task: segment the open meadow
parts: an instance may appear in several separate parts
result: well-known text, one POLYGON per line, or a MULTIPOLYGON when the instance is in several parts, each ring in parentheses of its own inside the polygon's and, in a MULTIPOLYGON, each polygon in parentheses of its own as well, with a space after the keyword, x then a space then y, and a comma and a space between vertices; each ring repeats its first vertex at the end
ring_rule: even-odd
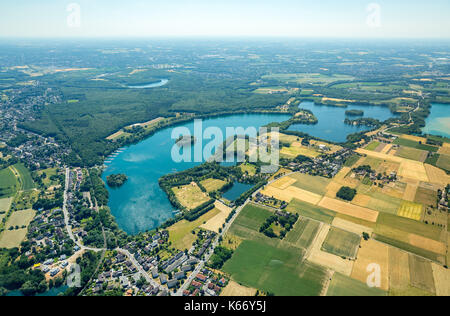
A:
POLYGON ((180 204, 189 209, 193 209, 209 201, 211 199, 205 194, 207 193, 202 192, 198 185, 195 183, 187 185, 178 187, 173 187, 172 190, 180 204))

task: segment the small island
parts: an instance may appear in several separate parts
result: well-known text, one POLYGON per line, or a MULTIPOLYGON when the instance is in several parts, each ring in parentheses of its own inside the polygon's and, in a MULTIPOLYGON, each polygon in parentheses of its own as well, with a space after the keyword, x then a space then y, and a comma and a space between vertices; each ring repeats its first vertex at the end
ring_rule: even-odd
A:
POLYGON ((344 113, 348 116, 364 116, 364 111, 360 110, 348 110, 344 113))
POLYGON ((190 146, 196 143, 196 137, 192 136, 181 136, 176 140, 176 144, 181 147, 188 146, 190 146))
POLYGON ((126 175, 122 174, 112 174, 114 175, 107 176, 107 183, 109 187, 113 188, 117 188, 122 186, 128 179, 128 178, 126 175))

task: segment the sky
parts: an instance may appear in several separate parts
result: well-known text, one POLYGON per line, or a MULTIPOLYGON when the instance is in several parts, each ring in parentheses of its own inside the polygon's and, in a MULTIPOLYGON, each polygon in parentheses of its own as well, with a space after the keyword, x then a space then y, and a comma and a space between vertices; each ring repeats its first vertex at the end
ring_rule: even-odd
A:
POLYGON ((355 0, 160 0, 20 0, 12 1, 0 1, 0 37, 42 38, 105 37, 273 37, 332 38, 450 38, 450 0, 378 0, 373 1, 355 0))

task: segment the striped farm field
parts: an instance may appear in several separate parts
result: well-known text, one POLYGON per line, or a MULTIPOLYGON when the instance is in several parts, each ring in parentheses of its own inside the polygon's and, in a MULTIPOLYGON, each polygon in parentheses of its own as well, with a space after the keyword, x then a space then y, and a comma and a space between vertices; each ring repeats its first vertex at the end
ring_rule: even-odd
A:
POLYGON ((244 240, 236 250, 231 259, 226 262, 222 270, 230 275, 232 280, 247 287, 260 289, 266 292, 269 292, 279 296, 318 296, 322 291, 326 278, 326 272, 324 268, 305 261, 301 262, 301 254, 281 248, 277 248, 262 242, 244 240))
POLYGON ((414 203, 412 202, 404 201, 398 210, 398 211, 397 215, 403 217, 419 221, 421 220, 423 212, 423 205, 421 204, 414 203))
POLYGON ((373 228, 351 222, 341 218, 337 217, 332 221, 332 226, 335 227, 339 228, 348 232, 352 232, 353 233, 362 236, 364 232, 365 233, 372 234, 373 230, 373 228))
POLYGON ((278 180, 277 180, 270 185, 278 189, 283 190, 287 188, 296 182, 297 182, 297 180, 289 176, 285 176, 287 177, 283 177, 278 180))
POLYGON ((281 200, 289 203, 295 198, 302 201, 315 205, 321 200, 321 196, 311 192, 295 187, 291 186, 283 190, 277 188, 271 185, 269 185, 261 191, 261 194, 281 200))
POLYGON ((330 210, 314 205, 295 199, 293 199, 289 204, 286 211, 293 213, 322 222, 329 224, 331 223, 336 215, 336 213, 330 210))
POLYGON ((407 289, 410 285, 409 257, 408 253, 393 247, 389 247, 389 272, 390 290, 394 290, 401 291, 407 289))
POLYGON ((285 241, 293 244, 301 248, 307 249, 311 244, 315 237, 320 227, 320 223, 316 221, 304 218, 302 218, 296 223, 291 231, 286 235, 285 241))
POLYGON ((354 261, 349 260, 324 251, 322 250, 322 246, 326 239, 330 231, 330 226, 326 225, 322 225, 309 251, 307 259, 308 261, 328 268, 332 270, 343 274, 347 276, 351 274, 353 269, 354 261))
POLYGON ((449 182, 450 184, 450 176, 446 174, 446 172, 441 169, 438 168, 425 163, 424 167, 426 171, 429 181, 423 181, 426 182, 435 183, 445 187, 449 182))
POLYGON ((320 207, 326 208, 331 210, 335 212, 350 216, 365 220, 371 222, 376 222, 379 214, 379 212, 355 205, 335 199, 324 197, 319 204, 320 207))
POLYGON ((364 148, 367 150, 373 151, 377 149, 381 143, 376 141, 374 141, 372 142, 364 148))
POLYGON ((339 273, 334 274, 327 292, 327 296, 351 297, 360 296, 386 296, 387 294, 385 291, 375 288, 370 287, 364 282, 359 281, 339 273))
POLYGON ((428 152, 426 151, 421 150, 413 148, 401 146, 399 150, 398 149, 396 155, 403 158, 417 161, 424 162, 428 155, 428 152))
POLYGON ((409 263, 410 267, 410 271, 411 285, 415 287, 432 293, 436 293, 433 271, 431 262, 416 256, 410 255, 409 263))
POLYGON ((338 228, 332 227, 329 232, 322 246, 322 250, 340 257, 347 258, 355 258, 361 240, 360 236, 353 233, 342 230, 338 228))
POLYGON ((327 191, 327 186, 330 184, 331 180, 323 177, 317 176, 313 176, 306 174, 299 173, 295 173, 289 176, 297 181, 292 185, 294 186, 307 191, 320 195, 324 195, 327 191))

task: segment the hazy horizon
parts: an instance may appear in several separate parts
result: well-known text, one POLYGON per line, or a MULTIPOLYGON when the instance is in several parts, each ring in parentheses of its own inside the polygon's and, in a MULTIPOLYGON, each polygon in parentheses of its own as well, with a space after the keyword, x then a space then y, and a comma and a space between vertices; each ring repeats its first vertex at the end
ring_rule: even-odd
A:
POLYGON ((161 2, 153 1, 131 0, 126 2, 117 0, 75 0, 70 1, 48 0, 39 1, 17 0, 13 2, 0 2, 0 38, 186 38, 295 38, 342 39, 450 39, 450 2, 445 0, 436 0, 427 2, 418 0, 376 1, 349 0, 344 3, 331 0, 314 1, 310 0, 248 0, 244 2, 235 0, 222 1, 212 0, 174 0, 161 2))

